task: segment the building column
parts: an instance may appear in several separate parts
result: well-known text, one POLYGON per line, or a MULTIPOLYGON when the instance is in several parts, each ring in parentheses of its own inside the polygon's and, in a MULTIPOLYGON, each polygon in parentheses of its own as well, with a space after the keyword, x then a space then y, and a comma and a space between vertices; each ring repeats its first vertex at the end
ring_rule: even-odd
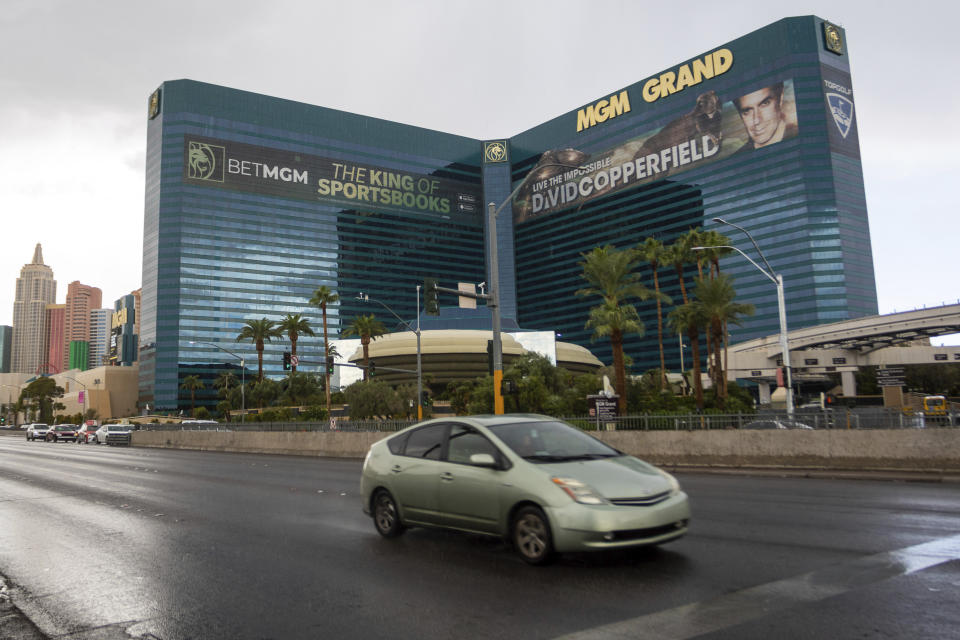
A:
POLYGON ((857 395, 855 373, 854 371, 841 371, 842 392, 845 397, 853 397, 857 395))

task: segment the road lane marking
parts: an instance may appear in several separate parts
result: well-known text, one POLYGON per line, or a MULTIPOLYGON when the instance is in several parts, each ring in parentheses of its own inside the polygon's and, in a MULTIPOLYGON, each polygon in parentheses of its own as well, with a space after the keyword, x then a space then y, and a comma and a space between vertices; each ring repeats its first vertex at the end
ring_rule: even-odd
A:
POLYGON ((824 569, 738 591, 709 601, 695 603, 561 636, 561 640, 599 640, 646 637, 662 640, 682 640, 728 628, 802 604, 812 603, 893 578, 914 573, 960 558, 960 535, 892 551, 871 555, 824 569))

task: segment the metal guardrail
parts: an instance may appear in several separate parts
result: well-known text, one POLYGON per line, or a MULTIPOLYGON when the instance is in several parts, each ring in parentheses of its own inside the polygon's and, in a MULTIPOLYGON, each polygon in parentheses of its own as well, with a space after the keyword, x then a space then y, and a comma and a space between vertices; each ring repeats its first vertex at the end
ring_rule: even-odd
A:
MULTIPOLYGON (((755 414, 686 414, 618 416, 599 420, 590 416, 567 416, 559 418, 586 430, 641 430, 652 431, 685 430, 750 429, 752 423, 760 421, 776 421, 793 428, 797 423, 816 429, 883 429, 960 427, 960 413, 941 416, 908 415, 896 410, 868 407, 867 408, 822 410, 816 409, 797 410, 791 420, 784 412, 759 412, 755 414)), ((201 424, 141 424, 139 429, 152 431, 181 430, 197 431, 302 432, 394 432, 416 423, 416 420, 337 420, 320 422, 276 422, 201 424)))

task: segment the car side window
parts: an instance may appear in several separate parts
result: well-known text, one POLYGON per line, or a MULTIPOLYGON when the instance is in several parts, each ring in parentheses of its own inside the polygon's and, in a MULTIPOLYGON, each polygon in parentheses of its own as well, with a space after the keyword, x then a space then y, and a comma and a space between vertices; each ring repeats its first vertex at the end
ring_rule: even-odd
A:
POLYGON ((470 456, 477 453, 488 453, 496 460, 500 460, 500 454, 496 447, 480 433, 473 429, 464 425, 454 424, 451 428, 449 438, 447 458, 449 462, 464 464, 471 464, 470 456))
POLYGON ((402 455, 409 435, 408 433, 388 439, 387 445, 391 453, 398 455, 402 455))
POLYGON ((443 424, 435 424, 412 431, 409 436, 405 450, 404 455, 414 457, 437 460, 441 458, 444 437, 447 425, 443 424))

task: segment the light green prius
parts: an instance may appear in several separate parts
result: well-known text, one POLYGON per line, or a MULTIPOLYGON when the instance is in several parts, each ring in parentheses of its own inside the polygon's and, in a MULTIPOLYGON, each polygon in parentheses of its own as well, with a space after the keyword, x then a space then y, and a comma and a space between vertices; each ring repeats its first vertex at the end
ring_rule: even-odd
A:
POLYGON ((364 463, 361 482, 364 512, 372 516, 377 531, 388 539, 399 535, 409 526, 432 526, 503 537, 511 540, 521 557, 530 564, 546 564, 558 553, 662 544, 676 539, 687 533, 690 514, 688 498, 672 475, 615 449, 555 418, 536 415, 488 415, 434 419, 414 425, 371 446, 364 463))

